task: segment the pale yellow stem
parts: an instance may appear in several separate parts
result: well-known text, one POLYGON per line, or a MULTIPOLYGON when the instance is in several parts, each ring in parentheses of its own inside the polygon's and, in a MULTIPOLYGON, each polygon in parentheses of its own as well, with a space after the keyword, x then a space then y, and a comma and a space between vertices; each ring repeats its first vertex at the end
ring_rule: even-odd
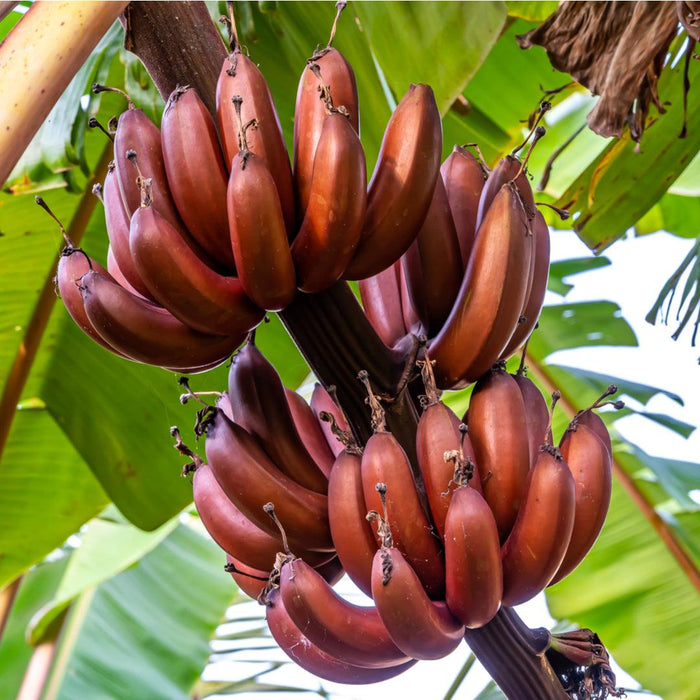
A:
POLYGON ((0 184, 5 181, 53 106, 99 41, 129 2, 70 1, 66 2, 40 0, 33 5, 0 45, 0 178, 0 184))

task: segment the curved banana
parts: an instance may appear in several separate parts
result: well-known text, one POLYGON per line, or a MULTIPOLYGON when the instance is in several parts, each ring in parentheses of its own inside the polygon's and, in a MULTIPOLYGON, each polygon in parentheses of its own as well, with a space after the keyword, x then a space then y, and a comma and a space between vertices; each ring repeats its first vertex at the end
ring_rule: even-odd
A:
POLYGON ((214 121, 204 104, 193 88, 178 86, 171 94, 165 106, 161 122, 161 138, 164 165, 172 197, 183 222, 194 239, 223 270, 230 271, 235 267, 228 230, 226 199, 228 172, 225 166, 214 121))
POLYGON ((217 480, 228 497, 247 517, 263 530, 275 536, 279 533, 277 527, 263 509, 265 503, 273 502, 278 517, 284 526, 290 543, 304 550, 330 551, 334 549, 328 523, 328 502, 326 496, 305 488, 279 470, 247 431, 227 418, 221 410, 215 409, 206 426, 207 437, 205 447, 207 460, 217 480))
POLYGON ((376 274, 396 261, 410 246, 425 218, 432 198, 440 166, 442 139, 441 118, 430 86, 419 84, 410 86, 388 122, 375 169, 369 184, 366 221, 355 255, 345 271, 344 278, 352 280, 364 279, 376 274))
POLYGON ((315 153, 313 168, 303 220, 291 247, 291 252, 295 267, 298 287, 304 292, 313 293, 323 291, 340 279, 357 246, 365 219, 366 205, 366 168, 364 152, 360 139, 347 117, 338 112, 331 112, 325 117, 315 153))
POLYGON ((217 119, 227 168, 232 172, 232 162, 239 151, 239 128, 233 98, 239 95, 242 99, 241 116, 244 125, 254 120, 257 126, 247 136, 248 148, 262 160, 272 176, 277 190, 287 233, 291 239, 295 230, 294 194, 291 167, 281 126, 270 90, 263 75, 253 61, 238 47, 224 60, 217 84, 216 93, 217 119))
POLYGON ((328 444, 335 457, 344 450, 344 445, 333 432, 330 423, 320 419, 320 414, 324 412, 332 414, 334 416, 337 426, 343 431, 348 431, 349 427, 342 411, 328 392, 320 383, 316 383, 313 390, 311 400, 311 407, 317 419, 328 444))
POLYGON ((503 590, 503 577, 498 530, 492 511, 484 499, 475 489, 468 486, 461 486, 453 493, 445 521, 444 531, 446 582, 446 603, 452 614, 467 628, 478 628, 489 622, 499 609, 503 590))
POLYGON ((250 339, 232 359, 228 377, 228 394, 234 420, 256 439, 270 459, 280 471, 307 489, 325 494, 328 487, 327 478, 306 449, 299 435, 286 399, 284 386, 278 373, 250 339))
POLYGON ((457 387, 476 380, 494 364, 511 338, 518 321, 525 297, 529 276, 532 242, 527 215, 514 185, 510 183, 503 186, 494 200, 478 233, 462 285, 449 317, 428 349, 428 358, 435 361, 434 370, 439 388, 445 389, 457 387))
POLYGON ((441 173, 444 183, 459 243, 462 265, 462 271, 466 269, 476 234, 476 221, 480 197, 487 175, 485 168, 466 148, 456 145, 441 167, 441 173))
POLYGON ((359 281, 359 289, 364 311, 370 323, 386 346, 391 347, 406 335, 406 329, 404 325, 401 298, 400 268, 402 263, 399 259, 392 265, 372 276, 359 281))
POLYGON ((453 651, 463 639, 464 625, 453 616, 444 601, 434 601, 429 598, 418 576, 398 549, 384 546, 375 553, 372 569, 372 595, 380 617, 395 644, 408 656, 418 659, 439 659, 453 651))
POLYGON ((533 468, 539 454, 541 445, 546 442, 551 443, 551 430, 549 430, 549 413, 545 398, 537 386, 520 370, 512 375, 523 397, 525 422, 530 459, 530 468, 533 468))
POLYGON ((281 568, 279 585, 280 595, 287 613, 303 635, 326 652, 350 664, 372 668, 405 664, 409 659, 392 641, 375 607, 362 607, 351 604, 336 593, 323 577, 301 559, 285 562, 281 568))

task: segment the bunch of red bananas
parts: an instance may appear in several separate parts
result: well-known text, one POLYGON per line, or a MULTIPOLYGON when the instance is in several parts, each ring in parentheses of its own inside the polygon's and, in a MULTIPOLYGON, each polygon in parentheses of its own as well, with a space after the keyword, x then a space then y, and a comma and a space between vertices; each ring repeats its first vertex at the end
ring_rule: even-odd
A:
POLYGON ((105 269, 69 243, 58 265, 58 287, 69 311, 80 327, 102 346, 125 358, 183 372, 201 372, 223 362, 269 311, 283 310, 298 292, 320 293, 341 279, 359 280, 366 315, 389 346, 408 333, 426 335, 441 389, 470 383, 524 342, 538 319, 547 279, 549 258, 548 229, 534 202, 522 161, 509 155, 491 172, 465 148, 457 147, 440 168, 442 135, 440 115, 430 86, 412 84, 388 122, 373 176, 367 185, 365 155, 359 136, 358 96, 353 70, 341 54, 330 46, 314 54, 303 71, 296 100, 292 168, 270 90, 258 67, 237 46, 222 66, 216 92, 217 124, 193 88, 177 88, 167 101, 160 128, 131 103, 115 124, 113 165, 97 193, 103 200, 110 245, 105 269))
MULTIPOLYGON (((591 410, 602 405, 614 388, 573 419, 557 447, 552 444, 550 412, 540 391, 521 371, 513 375, 498 365, 478 379, 463 423, 439 398, 429 361, 420 362, 425 397, 416 435, 416 470, 396 438, 386 429, 382 405, 363 373, 375 431, 362 450, 353 440, 341 410, 318 384, 309 406, 300 396, 285 389, 277 373, 251 341, 238 352, 230 369, 228 391, 216 404, 199 411, 197 433, 206 435, 206 462, 194 457, 194 500, 206 529, 227 554, 228 568, 242 589, 265 604, 271 634, 292 659, 321 678, 348 683, 369 683, 395 676, 420 659, 437 659, 455 650, 467 628, 478 628, 489 622, 501 607, 521 604, 572 571, 589 551, 602 528, 611 494, 611 445, 605 423, 591 410), (374 601, 371 607, 355 606, 338 595, 331 586, 344 572, 374 601)), ((179 441, 180 450, 193 456, 179 441)))

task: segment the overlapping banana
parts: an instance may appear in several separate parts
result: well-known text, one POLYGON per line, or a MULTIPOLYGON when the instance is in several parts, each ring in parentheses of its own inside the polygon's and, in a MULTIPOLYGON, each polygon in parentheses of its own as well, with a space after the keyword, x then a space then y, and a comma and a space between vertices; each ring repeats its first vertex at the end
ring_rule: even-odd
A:
POLYGON ((385 425, 383 408, 365 372, 358 377, 366 387, 374 432, 363 449, 354 441, 339 405, 317 384, 311 405, 282 386, 278 374, 249 338, 230 366, 228 391, 215 406, 199 411, 196 433, 206 435, 206 463, 178 443, 181 452, 192 457, 194 500, 206 528, 226 553, 227 567, 241 588, 267 606, 267 618, 273 637, 295 662, 323 678, 349 683, 370 683, 400 674, 418 660, 440 658, 455 649, 466 631, 486 625, 502 607, 521 604, 572 571, 591 548, 601 530, 611 495, 611 446, 606 427, 592 409, 602 406, 614 387, 573 419, 557 447, 553 444, 551 422, 556 394, 550 411, 542 394, 521 368, 511 376, 502 365, 494 367, 477 382, 463 422, 441 401, 429 360, 419 361, 425 397, 416 435, 417 469, 385 425), (333 591, 333 583, 345 572, 374 603, 367 607, 353 605, 333 591))

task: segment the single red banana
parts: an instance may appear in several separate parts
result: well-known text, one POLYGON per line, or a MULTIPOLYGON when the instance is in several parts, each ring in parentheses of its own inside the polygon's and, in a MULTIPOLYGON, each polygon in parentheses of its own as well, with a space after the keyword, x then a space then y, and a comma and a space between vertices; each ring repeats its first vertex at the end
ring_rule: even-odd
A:
POLYGON ((161 138, 164 164, 172 197, 183 222, 192 236, 205 252, 225 270, 230 271, 235 268, 229 235, 226 202, 228 173, 224 163, 214 120, 193 88, 178 86, 171 94, 166 104, 161 123, 161 138))
POLYGON ((380 617, 395 644, 408 656, 418 659, 439 659, 453 651, 463 639, 464 627, 450 612, 444 601, 434 601, 429 598, 419 578, 399 550, 393 547, 383 547, 375 553, 372 569, 372 595, 380 617))
POLYGON ((244 333, 237 336, 209 335, 197 332, 177 319, 167 310, 131 293, 110 278, 95 271, 90 271, 81 278, 81 288, 86 314, 93 327, 108 344, 124 355, 137 362, 171 368, 182 372, 224 362, 243 339, 244 333))
MULTIPOLYGON (((469 433, 479 469, 484 497, 494 514, 502 543, 507 538, 518 514, 525 491, 530 464, 530 457, 524 400, 516 380, 503 369, 495 368, 476 383, 470 400, 468 417, 469 433)), ((544 431, 540 438, 540 445, 545 439, 544 431)))
POLYGON ((469 628, 478 628, 489 622, 499 610, 503 588, 503 577, 498 530, 492 511, 484 499, 475 489, 468 486, 460 486, 453 493, 445 522, 445 534, 446 603, 453 615, 469 628))
POLYGON ((155 300, 148 288, 141 278, 133 262, 129 245, 130 217, 124 207, 114 166, 112 165, 108 170, 102 191, 102 199, 105 210, 105 221, 111 249, 117 266, 129 286, 124 285, 127 289, 153 301, 155 300))
POLYGON ((378 547, 373 531, 366 517, 368 510, 365 504, 361 471, 361 456, 359 450, 351 450, 345 449, 337 456, 329 477, 328 492, 328 512, 331 533, 337 554, 346 572, 353 582, 368 596, 372 597, 371 576, 373 559, 378 547))
POLYGON ((344 450, 344 445, 332 432, 330 423, 320 419, 320 414, 323 412, 329 413, 333 415, 339 428, 343 431, 348 431, 349 427, 341 409, 335 402, 329 393, 320 383, 316 383, 313 390, 311 400, 311 407, 326 438, 328 444, 335 457, 344 450))
POLYGON ((291 249, 299 289, 308 293, 316 293, 328 288, 340 278, 353 255, 361 234, 365 219, 366 205, 366 168, 364 152, 360 139, 347 117, 337 111, 326 115, 318 143, 303 221, 292 244, 291 249))
MULTIPOLYGON (((272 571, 278 553, 285 550, 281 537, 262 530, 239 510, 228 498, 222 489, 208 464, 202 463, 195 470, 192 482, 194 502, 203 525, 217 544, 227 553, 239 561, 250 567, 265 571, 272 571)), ((326 562, 333 558, 333 554, 306 551, 300 553, 310 565, 317 566, 326 562)))
POLYGON ((609 432, 604 422, 593 410, 588 409, 578 413, 576 417, 576 421, 578 425, 584 425, 595 433, 605 446, 608 452, 612 457, 612 445, 609 432))
POLYGON ((359 281, 359 289, 364 311, 370 323, 386 346, 391 347, 406 335, 406 329, 404 324, 401 300, 401 286, 400 277, 401 259, 375 275, 359 281))
POLYGON ((264 160, 251 152, 240 152, 233 158, 227 194, 229 230, 237 272, 245 291, 255 304, 267 310, 278 311, 286 307, 293 300, 296 289, 295 272, 286 232, 282 207, 274 179, 264 160))
POLYGON ((409 659, 396 646, 389 635, 375 607, 364 607, 353 605, 338 595, 318 573, 300 558, 285 563, 280 570, 280 594, 285 608, 293 622, 310 641, 328 653, 348 663, 359 666, 376 667, 405 664, 409 659))
POLYGON ((354 256, 344 274, 344 279, 357 280, 372 276, 394 263, 408 248, 418 233, 428 211, 439 172, 442 143, 442 132, 440 115, 431 87, 419 84, 410 86, 388 122, 375 169, 368 187, 367 214, 364 229, 354 256))
POLYGON ((472 155, 466 148, 456 145, 441 167, 441 173, 444 183, 459 243, 462 266, 462 271, 466 269, 473 246, 476 233, 476 220, 480 197, 487 175, 486 170, 479 160, 472 155))
POLYGON ((349 664, 345 660, 324 651, 303 635, 287 613, 278 590, 272 590, 267 599, 266 617, 271 634, 280 647, 297 665, 316 676, 329 681, 353 685, 374 683, 393 678, 414 665, 417 660, 409 660, 402 664, 371 668, 349 664))
POLYGON ((394 544, 405 556, 418 575, 430 598, 439 599, 444 598, 444 566, 440 543, 422 506, 407 455, 394 436, 381 428, 367 441, 361 463, 363 490, 367 509, 383 514, 382 500, 376 488, 378 483, 386 484, 386 511, 394 544))
POLYGON ((438 385, 442 389, 454 388, 476 380, 494 364, 512 336, 520 315, 528 285, 532 239, 526 213, 514 185, 506 184, 498 193, 478 233, 470 260, 457 298, 450 315, 437 336, 430 345, 427 356, 436 363, 434 369, 438 385))
POLYGON ((359 135, 359 115, 357 87, 354 74, 350 65, 340 52, 330 46, 313 55, 307 62, 298 86, 295 109, 293 155, 293 172, 296 195, 297 213, 300 222, 304 215, 310 198, 312 176, 317 149, 327 113, 321 89, 321 82, 328 87, 333 105, 337 108, 343 107, 355 133, 359 135))
POLYGON ((531 469, 537 460, 543 440, 551 443, 551 431, 548 431, 549 421, 549 412, 545 398, 537 386, 519 369, 513 376, 523 397, 525 421, 530 459, 529 463, 531 469))
MULTIPOLYGON (((253 61, 236 47, 233 53, 224 60, 217 84, 216 99, 218 124, 227 168, 232 171, 232 161, 239 151, 238 123, 232 97, 242 96, 241 115, 243 125, 255 119, 258 126, 247 135, 249 149, 262 160, 274 179, 287 232, 291 238, 295 229, 294 194, 291 167, 281 126, 270 90, 262 74, 253 61)), ((266 206, 265 202, 259 202, 257 206, 266 206)))
POLYGON ((532 224, 533 234, 532 280, 522 312, 521 317, 511 338, 501 356, 505 360, 529 338, 536 325, 540 315, 547 287, 550 258, 550 242, 549 229, 541 213, 537 210, 532 224))
POLYGON ((411 301, 429 337, 435 336, 449 315, 461 285, 463 269, 461 263, 459 244, 445 187, 442 177, 438 175, 430 206, 424 221, 415 239, 402 258, 403 272, 411 301))
POLYGON ((107 250, 107 271, 111 277, 125 289, 138 296, 142 296, 128 281, 119 267, 113 252, 112 246, 110 244, 107 250))
POLYGON ((502 606, 513 606, 523 603, 535 596, 547 586, 559 569, 568 548, 574 522, 575 508, 575 483, 570 471, 558 451, 550 446, 544 445, 536 463, 529 475, 527 487, 516 521, 508 538, 501 548, 503 572, 503 589, 502 606))
POLYGON ((330 551, 334 549, 328 523, 328 504, 326 496, 305 488, 281 472, 247 431, 227 418, 218 408, 206 428, 207 439, 205 447, 207 460, 217 480, 228 497, 243 513, 259 527, 270 534, 277 535, 278 528, 262 508, 269 501, 274 504, 276 513, 284 527, 291 545, 306 550, 330 551))
POLYGON ((409 292, 403 261, 401 259, 398 261, 399 267, 399 278, 401 307, 403 318, 403 322, 407 332, 416 336, 426 335, 427 331, 420 319, 418 312, 414 305, 409 292))
POLYGON ((574 419, 565 433, 560 443, 559 449, 571 472, 575 486, 575 513, 572 534, 563 561, 550 583, 555 583, 564 578, 576 568, 593 546, 603 526, 610 505, 612 485, 612 462, 611 455, 606 446, 596 433, 585 424, 574 419))
POLYGON ((157 210, 150 202, 146 202, 132 215, 130 231, 130 248, 133 262, 141 278, 158 302, 180 320, 199 332, 223 335, 242 335, 259 324, 264 316, 264 311, 254 305, 245 293, 238 278, 223 276, 212 269, 196 255, 179 233, 157 210))
POLYGON ((285 394, 291 415, 300 438, 304 446, 324 475, 328 478, 335 459, 334 455, 329 446, 324 433, 312 409, 303 397, 296 392, 285 387, 285 394))
POLYGON ((328 485, 327 478, 307 450, 299 435, 286 399, 285 388, 277 371, 250 339, 233 358, 228 375, 228 393, 234 420, 256 439, 270 459, 282 472, 302 486, 319 493, 326 493, 328 485))

